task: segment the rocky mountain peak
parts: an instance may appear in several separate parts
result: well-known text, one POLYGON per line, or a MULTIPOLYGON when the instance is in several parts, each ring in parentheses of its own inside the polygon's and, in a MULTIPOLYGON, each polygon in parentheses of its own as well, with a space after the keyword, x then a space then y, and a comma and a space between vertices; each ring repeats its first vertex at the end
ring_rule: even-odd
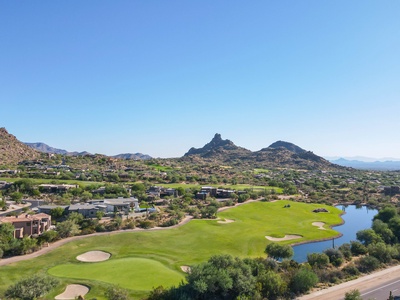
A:
POLYGON ((219 152, 217 153, 224 152, 229 151, 229 152, 238 150, 239 149, 250 152, 251 151, 237 146, 231 141, 227 139, 225 140, 222 139, 221 134, 217 133, 216 133, 211 141, 201 148, 193 148, 193 147, 184 155, 186 156, 193 155, 208 156, 214 153, 219 152))

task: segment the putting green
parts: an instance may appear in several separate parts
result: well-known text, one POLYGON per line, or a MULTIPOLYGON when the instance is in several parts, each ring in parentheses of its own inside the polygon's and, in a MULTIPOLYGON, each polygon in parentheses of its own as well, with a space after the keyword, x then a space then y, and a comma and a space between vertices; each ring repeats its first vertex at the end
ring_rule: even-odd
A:
POLYGON ((118 285, 122 287, 139 291, 147 291, 161 284, 166 287, 179 284, 184 278, 181 272, 172 270, 168 268, 158 261, 142 258, 127 258, 123 259, 116 259, 105 262, 86 264, 79 263, 73 264, 60 264, 48 270, 49 274, 59 277, 78 279, 87 279, 100 281, 118 285))

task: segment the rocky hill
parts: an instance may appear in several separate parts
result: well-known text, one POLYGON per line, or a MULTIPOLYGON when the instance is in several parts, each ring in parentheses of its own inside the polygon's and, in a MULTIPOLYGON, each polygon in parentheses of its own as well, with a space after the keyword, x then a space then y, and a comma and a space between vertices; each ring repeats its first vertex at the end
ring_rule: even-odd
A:
POLYGON ((228 140, 223 140, 220 134, 217 133, 210 142, 205 145, 204 147, 200 148, 192 148, 183 156, 186 157, 197 156, 205 159, 220 160, 225 161, 231 159, 246 159, 252 153, 250 150, 240 147, 236 146, 232 141, 228 140))
POLYGON ((310 151, 307 151, 289 142, 278 141, 272 144, 268 147, 254 152, 244 148, 236 146, 232 141, 222 139, 220 134, 216 134, 212 140, 203 147, 198 149, 192 148, 185 154, 183 158, 194 160, 198 163, 202 160, 205 161, 223 164, 232 164, 236 165, 240 164, 247 165, 254 167, 277 168, 312 169, 339 169, 343 168, 328 161, 310 151))
POLYGON ((38 142, 34 143, 23 143, 26 145, 36 150, 41 152, 48 153, 60 154, 64 155, 68 154, 68 151, 62 149, 58 149, 50 146, 44 143, 38 142))
POLYGON ((29 160, 36 159, 40 158, 41 154, 37 151, 33 149, 21 142, 13 135, 8 133, 5 128, 0 128, 0 166, 10 166, 8 167, 16 166, 19 161, 25 160, 29 160))

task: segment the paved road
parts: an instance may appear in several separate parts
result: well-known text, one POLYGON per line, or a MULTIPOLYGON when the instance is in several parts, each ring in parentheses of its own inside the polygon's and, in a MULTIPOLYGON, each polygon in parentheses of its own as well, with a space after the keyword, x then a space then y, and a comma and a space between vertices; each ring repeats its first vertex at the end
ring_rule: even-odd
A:
POLYGON ((399 277, 394 279, 390 280, 385 284, 378 287, 371 288, 365 291, 363 291, 361 295, 363 299, 369 299, 373 300, 388 299, 391 290, 393 294, 393 296, 397 296, 400 295, 400 281, 399 277))
POLYGON ((322 290, 297 298, 300 300, 315 300, 319 299, 328 300, 343 300, 346 292, 356 289, 358 289, 362 295, 362 299, 367 300, 373 299, 376 300, 384 300, 388 299, 390 291, 392 291, 394 296, 400 295, 400 266, 396 266, 367 275, 351 281, 322 290))

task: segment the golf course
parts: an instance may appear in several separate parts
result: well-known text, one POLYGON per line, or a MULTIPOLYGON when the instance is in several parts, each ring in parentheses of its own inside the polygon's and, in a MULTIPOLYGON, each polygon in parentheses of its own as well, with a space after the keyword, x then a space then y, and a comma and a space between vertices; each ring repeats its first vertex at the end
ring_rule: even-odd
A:
POLYGON ((272 242, 265 237, 282 238, 287 235, 300 236, 293 240, 283 240, 278 243, 287 244, 330 238, 339 234, 329 227, 343 222, 340 216, 342 211, 332 206, 300 203, 291 201, 282 200, 274 202, 252 202, 220 212, 217 220, 193 220, 181 226, 164 230, 143 230, 92 236, 68 243, 46 254, 33 259, 2 266, 0 274, 0 298, 8 286, 23 277, 42 272, 46 273, 59 279, 61 284, 45 299, 52 299, 63 291, 67 284, 82 284, 88 286, 90 290, 85 299, 103 299, 105 289, 111 284, 127 289, 135 299, 145 296, 153 287, 161 285, 167 287, 178 284, 185 279, 185 273, 181 270, 181 266, 188 266, 205 261, 214 254, 228 254, 240 257, 265 257, 264 250, 267 244, 272 242), (83 262, 77 260, 77 256, 92 250, 104 251, 111 254, 110 259, 100 262, 83 262), (311 212, 317 208, 325 208, 329 212, 317 213, 311 212), (312 224, 317 222, 322 226, 324 230, 312 224), (228 219, 230 222, 220 222, 228 219))

